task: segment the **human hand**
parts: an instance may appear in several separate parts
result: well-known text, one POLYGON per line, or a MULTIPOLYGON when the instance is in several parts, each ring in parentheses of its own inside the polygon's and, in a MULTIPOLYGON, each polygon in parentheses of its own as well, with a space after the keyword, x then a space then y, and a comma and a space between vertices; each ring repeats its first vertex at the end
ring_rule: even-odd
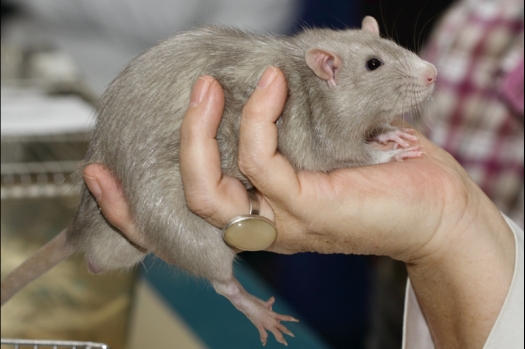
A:
MULTIPOLYGON (((500 309, 512 278, 514 241, 508 227, 499 212, 452 157, 415 131, 425 154, 422 158, 398 162, 318 173, 294 170, 277 149, 277 129, 275 123, 281 112, 286 98, 286 82, 280 70, 272 68, 266 71, 246 106, 242 115, 239 154, 239 167, 261 193, 261 214, 275 222, 279 236, 269 250, 282 253, 313 251, 324 253, 346 253, 387 255, 406 262, 412 284, 438 347, 463 347, 483 343, 500 309)), ((209 76, 196 83, 188 111, 182 125, 180 164, 188 208, 221 229, 234 217, 248 212, 248 196, 243 186, 235 179, 222 175, 215 134, 221 118, 224 98, 219 84, 209 76)), ((117 182, 103 166, 94 163, 84 169, 86 183, 93 193, 98 182, 103 194, 96 197, 104 215, 132 241, 147 249, 141 242, 117 182)))
MULTIPOLYGON (((280 115, 286 99, 286 81, 281 71, 272 68, 267 70, 245 107, 241 119, 239 154, 239 168, 261 193, 261 214, 274 221, 278 231, 277 241, 268 250, 283 253, 314 251, 324 253, 343 253, 387 255, 406 262, 411 281, 437 347, 482 347, 503 303, 511 280, 514 260, 514 241, 508 226, 497 209, 451 156, 415 131, 425 155, 421 158, 400 162, 338 170, 328 173, 296 171, 277 150, 277 129, 275 122, 280 115)), ((187 132, 180 157, 188 207, 218 227, 224 227, 234 216, 247 213, 248 205, 245 192, 241 190, 229 196, 216 178, 222 178, 214 132, 222 115, 210 108, 206 116, 195 114, 196 119, 186 118, 182 133, 187 132), (204 168, 193 162, 192 149, 197 149, 203 163, 215 165, 204 168)), ((397 126, 405 127, 402 121, 397 120, 397 126)), ((231 186, 235 180, 228 180, 231 186)))
MULTIPOLYGON (((382 254, 405 260, 416 257, 416 251, 434 236, 437 227, 441 225, 442 205, 456 213, 456 220, 461 218, 465 202, 454 197, 459 192, 469 193, 467 189, 454 187, 466 185, 461 176, 467 177, 462 169, 447 153, 436 147, 421 135, 418 135, 427 154, 424 159, 333 171, 329 174, 294 170, 285 158, 277 152, 277 129, 274 123, 281 113, 286 97, 286 80, 280 71, 272 68, 267 71, 246 106, 241 121, 241 135, 239 155, 239 167, 261 192, 261 214, 275 221, 279 232, 277 241, 269 250, 282 253, 314 251, 325 253, 349 253, 382 254), (440 181, 449 187, 428 186, 428 180, 440 181), (273 76, 274 80, 266 88, 264 80, 273 76), (443 198, 455 206, 444 205, 443 198), (439 192, 431 196, 431 190, 439 192), (437 200, 427 200, 432 196, 437 200)), ((215 135, 222 113, 222 104, 218 109, 216 99, 212 99, 211 106, 204 115, 190 108, 182 126, 180 162, 186 197, 189 208, 221 229, 235 216, 248 213, 247 193, 237 180, 222 175, 215 135)), ((208 93, 220 95, 220 88, 208 93)))

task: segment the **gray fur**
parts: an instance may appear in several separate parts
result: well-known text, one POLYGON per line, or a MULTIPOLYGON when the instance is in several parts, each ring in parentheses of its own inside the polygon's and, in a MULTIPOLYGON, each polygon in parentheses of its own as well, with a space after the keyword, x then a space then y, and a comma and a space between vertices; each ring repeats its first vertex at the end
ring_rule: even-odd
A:
MULTIPOLYGON (((270 65, 280 67, 287 77, 289 94, 283 115, 279 121, 279 148, 297 169, 328 171, 343 167, 376 163, 376 152, 367 143, 368 137, 381 131, 382 127, 392 121, 394 115, 409 110, 428 96, 428 90, 403 82, 415 79, 410 73, 420 58, 389 41, 362 30, 335 31, 326 29, 309 29, 293 37, 259 36, 224 27, 207 27, 178 35, 157 45, 136 58, 112 83, 101 100, 98 122, 85 163, 105 163, 120 180, 134 217, 149 241, 171 257, 169 261, 194 274, 216 280, 230 277, 233 253, 222 241, 221 232, 190 212, 186 207, 178 165, 179 130, 195 79, 207 73, 220 82, 225 92, 226 106, 218 134, 224 173, 235 176, 250 186, 237 167, 238 128, 242 108, 253 91, 261 74, 270 65), (343 67, 337 76, 338 86, 332 88, 314 74, 305 62, 306 50, 317 47, 338 53, 343 59, 343 67), (365 62, 371 57, 379 57, 386 65, 375 71, 366 71, 365 62)), ((131 266, 141 260, 143 255, 117 235, 98 212, 95 200, 85 188, 81 205, 69 234, 71 240, 102 270, 131 266), (124 260, 123 255, 134 255, 124 260)))
MULTIPOLYGON (((149 242, 171 257, 169 261, 194 274, 215 280, 231 277, 234 254, 222 241, 221 232, 190 212, 186 206, 178 166, 179 128, 188 104, 192 86, 198 77, 208 73, 220 82, 225 92, 226 107, 218 134, 224 173, 241 179, 249 186, 237 167, 238 128, 241 111, 263 71, 270 65, 281 67, 288 81, 289 95, 279 126, 279 148, 297 169, 329 171, 337 168, 375 163, 376 153, 367 143, 367 139, 392 121, 393 116, 411 108, 428 96, 427 91, 409 84, 415 77, 410 76, 411 66, 420 59, 391 42, 361 30, 334 31, 325 29, 308 29, 294 37, 257 36, 229 28, 207 27, 178 35, 152 48, 136 58, 111 84, 101 101, 98 122, 85 163, 105 163, 120 180, 137 223, 149 242), (344 60, 338 78, 338 86, 331 88, 308 68, 304 59, 307 49, 318 47, 338 53, 344 60), (365 61, 372 56, 380 58, 388 69, 366 71, 365 61)), ((108 225, 97 209, 96 203, 88 190, 84 189, 81 205, 69 234, 70 239, 101 270, 135 265, 144 255, 130 245, 108 225)))
MULTIPOLYGON (((242 109, 265 69, 271 65, 279 67, 286 76, 289 93, 283 114, 277 123, 279 130, 279 149, 297 169, 328 171, 343 167, 372 164, 386 161, 384 152, 373 149, 369 143, 370 138, 388 128, 395 115, 412 109, 429 96, 431 89, 419 83, 421 69, 426 65, 416 55, 401 48, 392 42, 364 30, 335 31, 324 29, 308 29, 292 37, 259 36, 224 27, 207 27, 180 34, 157 45, 135 58, 111 84, 101 99, 97 125, 84 164, 104 163, 120 181, 134 218, 148 246, 156 246, 152 252, 163 256, 165 260, 195 275, 208 278, 218 290, 233 279, 232 264, 235 254, 222 240, 221 231, 189 211, 186 205, 179 169, 179 129, 188 104, 193 83, 202 75, 210 75, 219 81, 225 92, 225 109, 217 137, 219 143, 224 173, 239 178, 249 188, 251 183, 238 171, 237 160, 239 122, 242 109), (338 54, 342 60, 342 66, 336 73, 337 86, 331 87, 308 67, 304 56, 310 48, 320 48, 338 54), (385 63, 379 70, 367 71, 365 62, 374 56, 385 63)), ((91 270, 100 271, 133 266, 142 260, 146 252, 133 246, 106 221, 99 211, 92 195, 84 184, 79 210, 67 232, 68 242, 85 255, 91 270)))

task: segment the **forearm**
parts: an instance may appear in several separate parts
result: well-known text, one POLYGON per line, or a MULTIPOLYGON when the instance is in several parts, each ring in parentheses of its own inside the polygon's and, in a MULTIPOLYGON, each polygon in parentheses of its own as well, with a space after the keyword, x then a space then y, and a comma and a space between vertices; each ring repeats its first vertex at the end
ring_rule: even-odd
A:
POLYGON ((462 220, 448 233, 450 237, 433 253, 411 262, 407 263, 408 273, 419 303, 428 324, 437 348, 482 348, 492 328, 504 302, 512 280, 515 258, 515 244, 513 234, 501 214, 488 198, 479 190, 471 199, 462 220))

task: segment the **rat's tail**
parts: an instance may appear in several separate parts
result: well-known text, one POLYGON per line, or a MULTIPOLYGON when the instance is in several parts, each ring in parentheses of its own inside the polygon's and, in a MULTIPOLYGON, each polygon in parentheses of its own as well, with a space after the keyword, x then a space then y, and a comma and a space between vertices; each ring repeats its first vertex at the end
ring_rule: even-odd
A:
POLYGON ((66 233, 67 229, 65 229, 54 238, 41 248, 33 255, 2 280, 1 285, 1 306, 6 302, 23 287, 49 270, 60 262, 72 255, 76 250, 73 246, 68 243, 66 233))

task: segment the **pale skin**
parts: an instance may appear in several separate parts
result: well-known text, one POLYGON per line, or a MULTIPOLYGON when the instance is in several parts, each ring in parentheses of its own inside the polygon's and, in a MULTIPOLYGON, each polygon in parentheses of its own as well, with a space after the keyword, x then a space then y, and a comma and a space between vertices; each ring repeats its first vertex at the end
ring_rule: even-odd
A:
MULTIPOLYGON (((515 247, 512 233, 499 211, 452 157, 415 130, 416 135, 424 153, 421 157, 400 162, 338 170, 328 173, 296 171, 277 150, 277 130, 275 122, 281 113, 286 97, 286 81, 280 69, 269 67, 245 107, 242 115, 239 151, 239 167, 260 192, 261 214, 274 221, 278 231, 278 238, 268 251, 289 254, 306 251, 331 253, 386 255, 406 263, 409 276, 437 348, 482 348, 505 300, 513 275, 515 247)), ((215 136, 222 114, 224 96, 220 84, 210 76, 197 80, 181 130, 180 166, 188 208, 221 229, 234 217, 248 212, 248 195, 240 181, 221 174, 219 153, 215 136)), ((133 242, 147 249, 130 216, 125 198, 117 182, 103 165, 91 164, 84 169, 85 180, 106 218, 133 242)))

